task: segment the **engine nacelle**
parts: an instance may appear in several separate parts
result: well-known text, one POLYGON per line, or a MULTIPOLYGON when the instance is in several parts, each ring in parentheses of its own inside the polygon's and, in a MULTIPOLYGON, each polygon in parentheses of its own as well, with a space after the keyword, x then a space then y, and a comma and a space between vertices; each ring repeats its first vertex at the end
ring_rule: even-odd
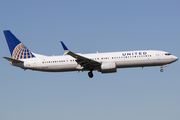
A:
POLYGON ((112 62, 104 62, 101 64, 101 68, 100 72, 103 73, 112 73, 117 72, 116 65, 116 63, 112 62))

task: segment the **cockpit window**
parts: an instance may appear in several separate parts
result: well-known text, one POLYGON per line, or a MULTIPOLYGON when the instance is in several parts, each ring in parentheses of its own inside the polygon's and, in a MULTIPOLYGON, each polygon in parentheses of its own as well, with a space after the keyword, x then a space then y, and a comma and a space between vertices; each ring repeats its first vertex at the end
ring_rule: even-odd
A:
POLYGON ((165 55, 167 55, 168 56, 172 54, 169 53, 165 53, 165 55))

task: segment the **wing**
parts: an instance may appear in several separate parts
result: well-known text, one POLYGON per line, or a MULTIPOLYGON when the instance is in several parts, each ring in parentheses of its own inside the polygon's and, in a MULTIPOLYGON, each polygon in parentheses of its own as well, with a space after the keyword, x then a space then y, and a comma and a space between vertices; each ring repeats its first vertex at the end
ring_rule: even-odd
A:
POLYGON ((65 52, 65 54, 67 54, 71 56, 76 59, 76 62, 82 66, 80 67, 83 67, 85 69, 99 69, 101 64, 100 62, 96 61, 86 57, 76 54, 70 51, 61 40, 61 43, 65 52))

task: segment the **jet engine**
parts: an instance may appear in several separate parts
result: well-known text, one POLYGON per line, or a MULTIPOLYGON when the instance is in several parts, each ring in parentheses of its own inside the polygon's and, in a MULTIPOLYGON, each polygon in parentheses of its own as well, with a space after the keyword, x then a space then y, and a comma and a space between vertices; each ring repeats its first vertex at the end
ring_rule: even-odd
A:
POLYGON ((100 72, 103 73, 113 73, 117 72, 116 65, 116 63, 112 62, 104 62, 101 64, 101 68, 100 72))

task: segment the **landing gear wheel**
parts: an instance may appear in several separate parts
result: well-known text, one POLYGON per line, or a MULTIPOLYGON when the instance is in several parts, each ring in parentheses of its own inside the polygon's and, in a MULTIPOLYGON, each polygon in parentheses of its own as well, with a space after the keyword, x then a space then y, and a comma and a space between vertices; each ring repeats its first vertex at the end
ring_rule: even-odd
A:
POLYGON ((161 69, 160 68, 160 72, 163 72, 165 70, 161 69))
POLYGON ((89 73, 88 71, 88 75, 91 79, 93 76, 93 74, 91 70, 89 73))

